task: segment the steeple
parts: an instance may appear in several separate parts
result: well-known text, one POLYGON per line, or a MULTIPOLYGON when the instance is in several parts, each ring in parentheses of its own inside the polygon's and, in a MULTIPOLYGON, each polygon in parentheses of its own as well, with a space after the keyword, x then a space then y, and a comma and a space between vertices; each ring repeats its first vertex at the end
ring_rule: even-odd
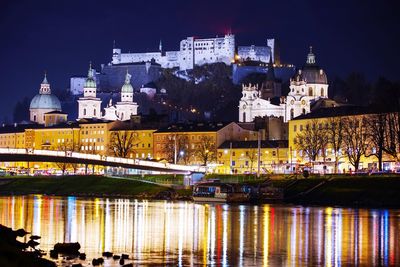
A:
POLYGON ((310 46, 310 50, 307 56, 307 60, 306 63, 309 64, 315 64, 315 56, 313 52, 312 51, 312 46, 310 46))
POLYGON ((40 87, 39 94, 51 94, 50 84, 49 83, 47 79, 47 74, 45 70, 44 77, 44 78, 42 82, 40 87))
POLYGON ((159 51, 162 52, 162 41, 160 38, 159 47, 159 51))
POLYGON ((88 72, 88 76, 84 85, 85 88, 96 88, 96 83, 94 79, 92 65, 91 61, 90 63, 88 72))
MULTIPOLYGON (((121 93, 124 94, 126 93, 133 94, 133 88, 130 82, 131 78, 131 76, 128 71, 128 69, 127 69, 125 77, 125 82, 121 89, 121 93)), ((121 94, 122 98, 124 98, 123 95, 122 96, 121 94)), ((123 99, 122 101, 124 101, 123 99)))
POLYGON ((92 64, 90 60, 90 63, 88 73, 88 78, 93 78, 92 64))
POLYGON ((49 84, 47 78, 47 73, 48 72, 44 71, 44 78, 42 82, 42 84, 49 84))

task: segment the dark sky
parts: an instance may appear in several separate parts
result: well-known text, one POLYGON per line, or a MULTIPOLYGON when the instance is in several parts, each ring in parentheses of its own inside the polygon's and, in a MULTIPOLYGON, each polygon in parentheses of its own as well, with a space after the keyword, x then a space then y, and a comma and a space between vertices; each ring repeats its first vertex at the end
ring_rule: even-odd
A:
POLYGON ((309 45, 313 46, 317 57, 317 61, 326 71, 330 80, 335 76, 344 77, 353 71, 364 73, 371 81, 382 75, 392 80, 398 80, 400 57, 400 37, 399 1, 352 1, 324 0, 312 1, 224 0, 178 1, 172 0, 120 1, 48 0, 0 0, 0 59, 2 103, 0 107, 0 120, 7 116, 11 120, 13 108, 16 102, 26 96, 31 97, 38 92, 44 69, 48 71, 48 78, 53 88, 64 89, 69 88, 69 76, 87 73, 88 61, 93 61, 95 67, 110 61, 113 40, 125 51, 155 51, 161 38, 165 50, 178 50, 179 41, 188 36, 211 37, 222 35, 230 29, 236 35, 236 45, 266 45, 266 38, 275 37, 280 41, 282 61, 300 66, 304 63, 309 45))

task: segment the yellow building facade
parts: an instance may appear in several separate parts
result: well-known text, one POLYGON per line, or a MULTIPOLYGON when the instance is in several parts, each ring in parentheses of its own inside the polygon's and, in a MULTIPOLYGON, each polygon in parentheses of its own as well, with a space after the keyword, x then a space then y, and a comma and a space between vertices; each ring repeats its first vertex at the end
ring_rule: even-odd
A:
MULTIPOLYGON (((218 149, 218 165, 215 170, 215 172, 223 174, 245 174, 256 173, 258 170, 258 141, 225 141, 218 149)), ((261 141, 260 146, 260 174, 275 173, 290 173, 290 166, 289 155, 287 145, 287 141, 261 141)))
MULTIPOLYGON (((315 161, 311 163, 307 156, 298 144, 299 136, 311 125, 313 125, 320 130, 326 130, 334 123, 341 119, 358 120, 366 120, 374 114, 367 114, 366 110, 358 111, 356 109, 344 107, 338 108, 331 108, 300 116, 299 117, 289 121, 289 138, 288 146, 289 158, 293 158, 293 168, 297 171, 301 171, 304 167, 308 168, 312 167, 314 172, 323 173, 331 173, 335 172, 335 158, 337 153, 338 159, 337 173, 350 173, 355 171, 354 167, 350 162, 343 148, 340 148, 336 154, 335 151, 329 141, 324 151, 319 151, 315 161)), ((374 147, 370 145, 366 152, 368 156, 364 155, 361 156, 360 163, 358 171, 377 170, 378 160, 373 154, 374 147)), ((394 159, 383 152, 383 169, 388 170, 393 169, 395 164, 394 159)), ((365 131, 369 131, 367 127, 365 131)))

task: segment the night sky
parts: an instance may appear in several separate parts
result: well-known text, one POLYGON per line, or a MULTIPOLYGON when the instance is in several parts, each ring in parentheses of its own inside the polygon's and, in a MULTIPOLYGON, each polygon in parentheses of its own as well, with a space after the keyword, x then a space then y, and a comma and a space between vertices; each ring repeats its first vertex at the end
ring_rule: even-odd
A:
POLYGON ((236 34, 236 45, 265 45, 267 38, 276 38, 280 41, 282 61, 300 66, 305 62, 309 45, 313 45, 317 58, 317 63, 326 70, 329 80, 336 76, 343 77, 354 71, 361 72, 372 81, 383 75, 392 80, 399 80, 398 76, 400 59, 400 37, 399 1, 277 1, 257 0, 247 1, 231 0, 221 1, 213 0, 191 1, 118 1, 92 1, 74 0, 64 1, 0 0, 0 59, 2 103, 0 107, 0 122, 7 116, 11 121, 14 104, 25 96, 32 97, 38 92, 40 83, 43 77, 43 71, 47 70, 52 89, 65 89, 69 87, 69 77, 73 75, 86 74, 89 60, 99 69, 100 63, 108 63, 111 59, 113 39, 124 52, 156 51, 161 38, 164 50, 178 50, 180 40, 188 36, 209 37, 221 36, 229 30, 236 34))

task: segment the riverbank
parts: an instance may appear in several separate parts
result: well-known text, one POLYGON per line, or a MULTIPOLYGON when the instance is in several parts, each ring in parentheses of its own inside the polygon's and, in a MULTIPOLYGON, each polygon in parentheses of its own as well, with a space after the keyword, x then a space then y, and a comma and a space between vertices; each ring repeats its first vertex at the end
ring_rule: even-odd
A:
POLYGON ((320 178, 303 179, 283 181, 281 180, 273 181, 273 186, 284 188, 285 192, 285 203, 307 205, 340 206, 388 208, 392 207, 395 208, 400 208, 400 176, 364 176, 342 177, 320 178))
POLYGON ((164 186, 151 183, 147 183, 131 179, 121 179, 102 176, 50 176, 46 177, 22 177, 0 178, 0 195, 18 195, 39 194, 59 196, 103 197, 115 197, 128 198, 149 199, 186 200, 190 199, 190 190, 177 190, 164 186))
MULTIPOLYGON (((400 177, 395 175, 379 176, 359 176, 337 176, 315 177, 305 179, 292 177, 271 180, 272 186, 280 188, 284 191, 285 199, 281 202, 290 204, 335 206, 400 208, 400 177)), ((101 176, 68 176, 58 177, 17 177, 0 179, 0 195, 18 195, 39 194, 61 196, 104 197, 173 200, 191 200, 191 189, 177 189, 148 182, 139 181, 129 178, 120 179, 101 176)), ((256 184, 264 180, 256 181, 254 177, 221 177, 221 181, 228 181, 248 182, 256 184)), ((168 176, 146 177, 147 180, 174 179, 173 175, 168 176)), ((182 178, 178 177, 178 181, 182 178)))

